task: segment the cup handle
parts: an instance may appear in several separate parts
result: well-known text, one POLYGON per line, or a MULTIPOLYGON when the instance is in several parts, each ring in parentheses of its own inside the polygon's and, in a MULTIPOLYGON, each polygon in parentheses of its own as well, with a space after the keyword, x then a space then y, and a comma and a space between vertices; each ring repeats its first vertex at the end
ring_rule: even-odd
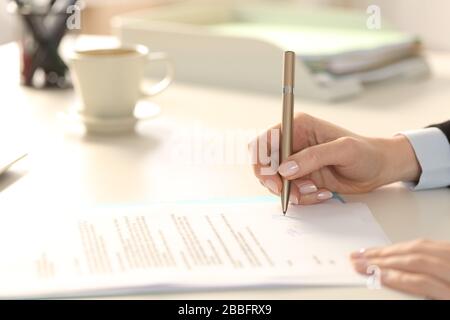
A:
POLYGON ((165 52, 152 52, 148 54, 147 58, 150 63, 157 62, 164 62, 166 67, 166 75, 161 81, 154 85, 149 88, 142 87, 141 90, 143 97, 149 97, 154 96, 160 93, 166 89, 172 83, 174 75, 174 67, 173 63, 165 52))

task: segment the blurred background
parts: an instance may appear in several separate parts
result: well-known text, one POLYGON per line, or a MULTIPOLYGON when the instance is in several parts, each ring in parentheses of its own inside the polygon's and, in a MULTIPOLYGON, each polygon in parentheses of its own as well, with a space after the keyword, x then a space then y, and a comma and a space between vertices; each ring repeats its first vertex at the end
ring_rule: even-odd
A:
MULTIPOLYGON (((437 51, 450 50, 450 38, 443 30, 450 30, 450 22, 445 15, 450 9, 450 2, 443 0, 431 0, 426 2, 418 0, 237 0, 80 0, 76 3, 82 9, 79 14, 80 28, 64 28, 64 22, 59 29, 70 35, 113 35, 124 44, 143 44, 152 50, 168 52, 175 65, 177 81, 237 89, 278 94, 280 72, 279 57, 284 50, 296 51, 299 62, 297 68, 298 94, 305 97, 329 102, 347 99, 363 93, 371 84, 382 84, 400 80, 422 79, 431 73, 425 49, 437 51), (378 8, 379 28, 370 28, 368 24, 371 17, 378 18, 371 8, 378 8), (238 70, 242 73, 239 78, 235 76, 238 70)), ((29 54, 22 58, 25 69, 33 57, 34 47, 23 35, 28 33, 28 39, 36 40, 36 33, 49 31, 52 22, 52 18, 27 17, 26 10, 39 11, 39 5, 56 17, 77 0, 0 0, 0 45, 17 39, 29 54), (54 10, 54 3, 62 5, 63 10, 54 10), (43 22, 30 28, 33 19, 43 22), (11 10, 11 3, 22 10, 11 10)), ((53 53, 55 59, 47 61, 51 66, 52 72, 57 74, 62 85, 70 81, 65 77, 64 54, 60 53, 62 61, 53 53)), ((150 76, 159 78, 165 71, 155 69, 150 76)), ((27 76, 25 71, 26 85, 32 85, 34 75, 27 76)))
MULTIPOLYGON (((335 6, 349 8, 358 8, 364 10, 371 4, 376 4, 381 7, 383 16, 400 29, 412 32, 421 36, 427 47, 433 49, 450 50, 450 38, 444 30, 450 30, 450 19, 447 18, 450 11, 450 0, 430 0, 426 1, 420 0, 291 0, 295 2, 316 6, 335 6)), ((117 0, 84 0, 86 7, 83 13, 83 19, 82 32, 90 34, 106 34, 110 32, 110 18, 115 15, 126 12, 163 5, 169 2, 173 2, 177 0, 129 0, 125 1, 117 0)), ((17 32, 14 28, 14 18, 7 14, 6 9, 7 0, 0 0, 0 43, 8 42, 17 37, 17 32)), ((289 0, 275 0, 272 2, 289 2, 289 0)), ((210 2, 226 1, 228 0, 210 0, 210 2)), ((235 1, 238 3, 243 1, 235 1)))

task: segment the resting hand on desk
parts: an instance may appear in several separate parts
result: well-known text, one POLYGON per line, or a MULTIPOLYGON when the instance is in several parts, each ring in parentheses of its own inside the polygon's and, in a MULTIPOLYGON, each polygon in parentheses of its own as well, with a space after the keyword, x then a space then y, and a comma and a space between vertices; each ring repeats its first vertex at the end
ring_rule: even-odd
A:
POLYGON ((395 244, 387 247, 362 250, 351 255, 352 262, 356 270, 362 274, 366 274, 369 266, 376 266, 380 269, 381 284, 390 288, 395 289, 419 296, 435 299, 450 299, 450 243, 446 242, 425 240, 421 239, 410 242, 395 244))
MULTIPOLYGON (((320 119, 315 118, 306 114, 300 113, 295 117, 293 125, 293 148, 294 154, 280 165, 277 173, 267 175, 262 169, 271 165, 263 165, 259 158, 253 166, 256 177, 273 193, 279 195, 282 187, 281 175, 292 181, 290 201, 295 204, 312 204, 321 202, 332 197, 331 192, 350 193, 360 193, 367 192, 383 185, 397 181, 416 181, 420 173, 420 167, 416 159, 415 154, 407 138, 401 135, 390 138, 373 138, 361 136, 320 119)), ((280 152, 278 146, 272 146, 270 142, 270 134, 272 129, 280 129, 280 125, 276 125, 261 136, 268 136, 265 140, 258 139, 249 146, 258 150, 252 150, 255 155, 262 150, 267 150, 273 154, 280 152), (268 141, 266 146, 261 145, 262 141, 268 141)))

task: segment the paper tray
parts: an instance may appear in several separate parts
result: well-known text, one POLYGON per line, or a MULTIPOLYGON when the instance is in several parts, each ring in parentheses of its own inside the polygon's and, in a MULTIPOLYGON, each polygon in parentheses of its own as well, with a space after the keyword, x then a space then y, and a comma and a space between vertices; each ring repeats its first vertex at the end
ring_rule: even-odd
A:
MULTIPOLYGON (((297 24, 308 16, 305 9, 296 5, 264 4, 233 5, 214 1, 205 3, 177 3, 115 17, 112 22, 114 33, 125 43, 139 43, 147 46, 154 50, 163 50, 169 53, 176 66, 176 80, 235 89, 248 90, 274 94, 281 94, 282 60, 283 52, 290 48, 283 48, 277 43, 249 36, 219 34, 210 26, 236 21, 250 23, 297 24)), ((363 89, 361 77, 318 77, 297 58, 296 69, 296 95, 328 101, 340 100, 360 93, 363 89)), ((338 15, 324 13, 325 20, 350 27, 365 25, 365 17, 346 13, 338 15)), ((398 67, 395 76, 411 77, 428 73, 428 66, 421 59, 412 65, 416 72, 411 72, 411 63, 406 71, 398 67)), ((158 71, 153 68, 152 75, 157 75, 158 71)))

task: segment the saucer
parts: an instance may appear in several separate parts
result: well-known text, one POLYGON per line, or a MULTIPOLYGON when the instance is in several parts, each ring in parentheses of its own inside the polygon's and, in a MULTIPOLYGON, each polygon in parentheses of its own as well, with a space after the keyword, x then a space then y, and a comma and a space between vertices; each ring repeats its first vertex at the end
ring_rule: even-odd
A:
POLYGON ((149 120, 157 116, 160 112, 160 107, 157 105, 147 101, 140 101, 136 106, 135 113, 133 116, 123 117, 98 117, 85 115, 80 110, 80 108, 70 110, 63 115, 67 120, 75 121, 83 124, 88 132, 93 133, 107 133, 111 134, 116 133, 125 133, 133 131, 138 121, 149 120))

